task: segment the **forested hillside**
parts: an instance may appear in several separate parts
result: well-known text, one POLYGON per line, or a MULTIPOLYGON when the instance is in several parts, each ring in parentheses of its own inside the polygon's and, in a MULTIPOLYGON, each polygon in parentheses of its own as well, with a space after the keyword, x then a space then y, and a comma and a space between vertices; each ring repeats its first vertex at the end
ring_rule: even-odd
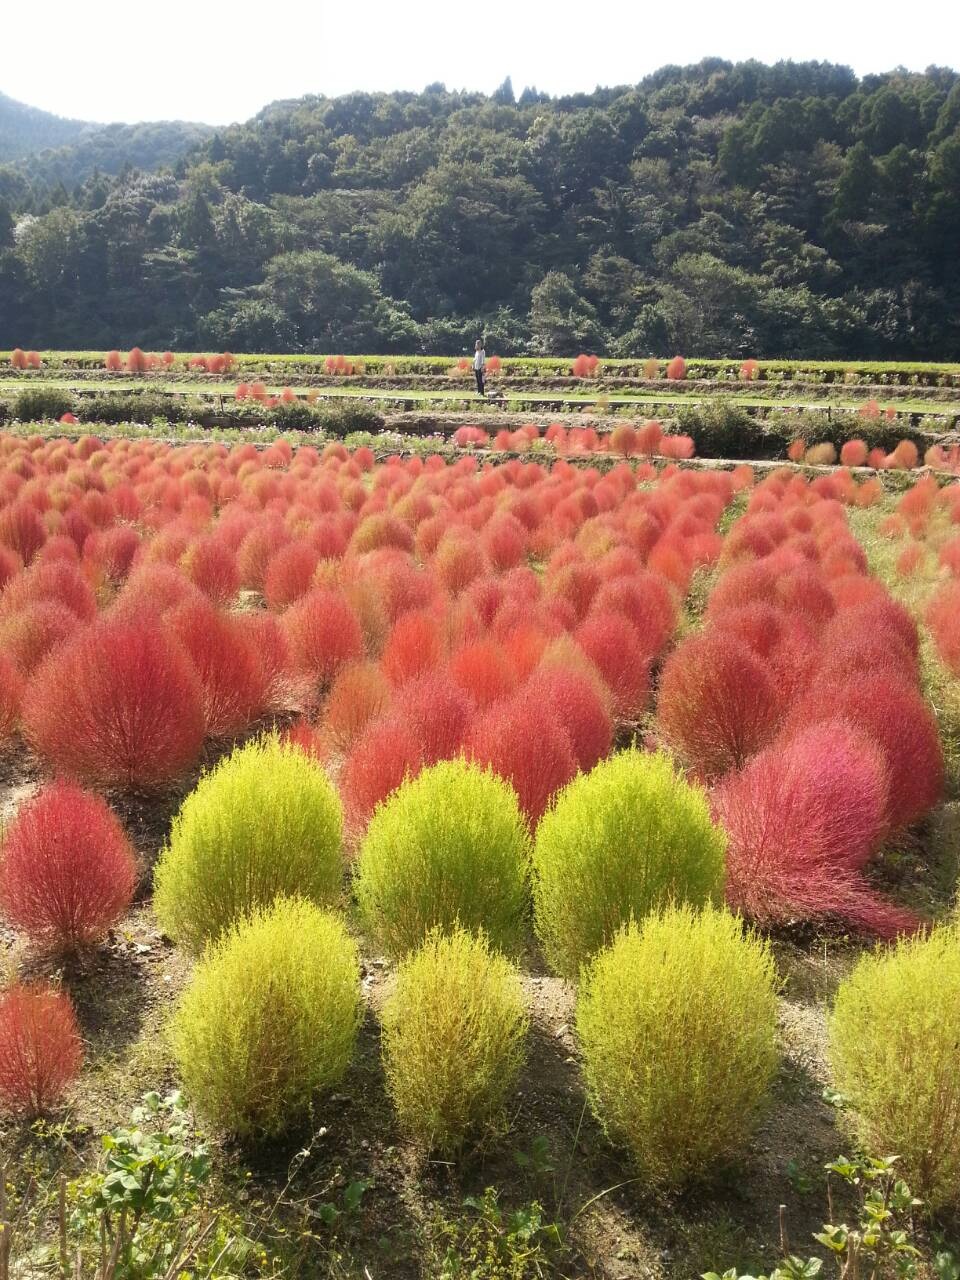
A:
MULTIPOLYGON (((430 86, 424 93, 363 94, 275 103, 246 124, 220 130, 177 160, 175 146, 152 161, 173 166, 156 172, 87 172, 68 147, 53 169, 47 157, 0 168, 0 346, 142 346, 256 350, 458 352, 483 330, 493 351, 561 353, 588 349, 623 355, 683 351, 700 355, 828 356, 958 358, 960 349, 960 76, 951 69, 857 77, 846 68, 823 63, 737 64, 711 60, 690 68, 667 67, 636 85, 553 100, 527 89, 516 100, 508 82, 491 97, 430 86)), ((135 165, 150 165, 132 130, 112 149, 135 165)))

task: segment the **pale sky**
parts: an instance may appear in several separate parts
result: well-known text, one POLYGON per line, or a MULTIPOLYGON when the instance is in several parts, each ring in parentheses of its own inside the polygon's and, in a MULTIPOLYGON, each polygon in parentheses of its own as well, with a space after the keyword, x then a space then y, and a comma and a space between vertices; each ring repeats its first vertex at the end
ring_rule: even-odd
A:
POLYGON ((553 95, 634 82, 666 63, 688 64, 714 55, 733 61, 821 60, 850 65, 859 75, 903 66, 918 71, 931 64, 960 67, 960 13, 954 0, 877 1, 849 0, 690 0, 685 4, 644 5, 636 0, 566 0, 454 3, 449 0, 348 0, 299 3, 295 0, 227 4, 184 0, 136 4, 86 0, 50 0, 32 15, 20 7, 22 31, 4 31, 0 91, 21 101, 69 117, 99 121, 182 119, 218 124, 247 119, 270 101, 316 92, 332 96, 355 90, 422 89, 431 82, 490 92, 509 74, 518 93, 528 83, 553 95))

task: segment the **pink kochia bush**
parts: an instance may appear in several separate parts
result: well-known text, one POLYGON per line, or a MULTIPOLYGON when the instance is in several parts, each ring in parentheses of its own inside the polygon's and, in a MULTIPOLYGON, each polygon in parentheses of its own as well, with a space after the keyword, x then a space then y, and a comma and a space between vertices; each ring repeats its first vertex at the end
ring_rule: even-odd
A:
POLYGON ((0 1109, 32 1116, 47 1114, 60 1100, 66 1089, 78 1075, 83 1061, 83 1048, 72 1003, 66 994, 38 986, 13 985, 0 995, 0 1109))
POLYGON ((0 911, 9 922, 39 944, 70 953, 99 940, 128 909, 136 886, 137 870, 133 850, 119 822, 102 799, 66 782, 55 782, 23 804, 5 832, 0 852, 0 911))
POLYGON ((133 621, 103 619, 86 627, 49 657, 33 675, 24 693, 22 716, 24 732, 38 753, 64 774, 94 785, 150 789, 173 781, 196 763, 205 733, 201 685, 184 649, 153 620, 133 621))
POLYGON ((741 772, 731 773, 712 793, 714 817, 728 833, 727 894, 730 905, 766 925, 833 915, 885 937, 916 928, 917 917, 886 902, 868 887, 861 874, 886 827, 888 778, 884 754, 848 721, 832 718, 775 743, 756 755, 741 772))

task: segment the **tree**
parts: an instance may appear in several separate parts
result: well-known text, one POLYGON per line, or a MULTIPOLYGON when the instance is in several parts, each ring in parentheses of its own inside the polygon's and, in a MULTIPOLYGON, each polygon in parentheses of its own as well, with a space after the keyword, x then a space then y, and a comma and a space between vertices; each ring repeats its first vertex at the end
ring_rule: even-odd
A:
POLYGON ((564 273, 555 271, 548 273, 532 291, 529 321, 533 349, 550 354, 569 354, 579 350, 602 351, 606 345, 606 339, 594 307, 578 292, 572 279, 564 273))

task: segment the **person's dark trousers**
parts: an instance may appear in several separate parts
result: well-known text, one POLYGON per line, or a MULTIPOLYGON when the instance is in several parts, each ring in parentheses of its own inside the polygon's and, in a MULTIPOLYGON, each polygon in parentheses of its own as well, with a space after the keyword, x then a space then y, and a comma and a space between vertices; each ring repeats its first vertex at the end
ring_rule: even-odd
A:
POLYGON ((474 369, 478 393, 482 396, 485 396, 484 379, 484 370, 474 369))

